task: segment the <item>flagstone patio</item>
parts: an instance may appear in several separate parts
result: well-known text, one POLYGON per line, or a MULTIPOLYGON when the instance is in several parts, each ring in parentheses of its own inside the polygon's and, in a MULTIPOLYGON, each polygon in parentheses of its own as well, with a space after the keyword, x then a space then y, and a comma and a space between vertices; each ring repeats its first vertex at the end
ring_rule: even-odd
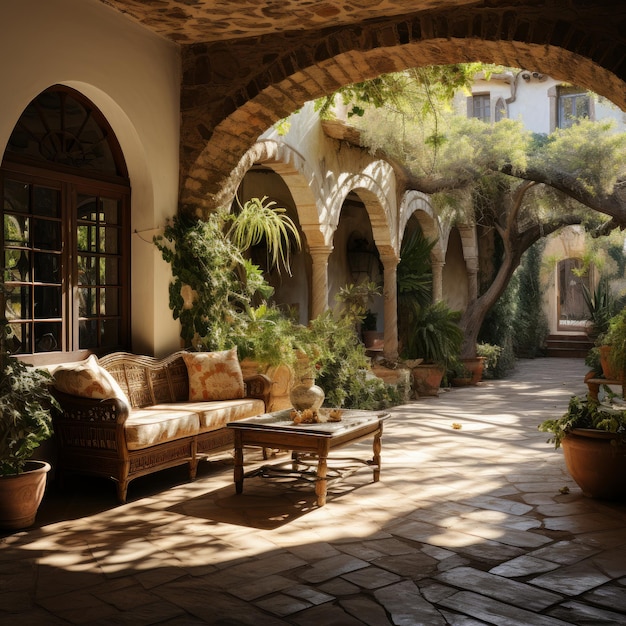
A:
MULTIPOLYGON (((117 506, 114 484, 89 477, 70 477, 63 492, 53 484, 49 488, 34 529, 0 536, 0 624, 85 624, 352 625, 508 625, 626 624, 626 505, 586 499, 565 471, 562 453, 554 451, 536 425, 548 416, 562 414, 572 393, 585 393, 583 360, 566 359, 521 360, 512 378, 449 391, 392 409, 383 438, 381 481, 371 483, 371 470, 364 468, 329 486, 328 504, 317 508, 312 486, 249 477, 243 495, 234 495, 232 456, 201 464, 198 481, 186 484, 184 469, 169 470, 131 483, 128 505, 117 506)), ((370 440, 339 450, 342 456, 369 456, 370 440)), ((247 470, 263 463, 259 450, 246 453, 247 470)))

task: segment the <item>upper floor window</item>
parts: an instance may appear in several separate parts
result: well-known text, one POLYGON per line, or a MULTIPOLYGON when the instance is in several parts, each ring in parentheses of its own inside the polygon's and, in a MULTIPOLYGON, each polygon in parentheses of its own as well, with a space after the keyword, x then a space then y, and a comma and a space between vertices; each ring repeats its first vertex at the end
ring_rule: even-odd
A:
POLYGON ((490 94, 477 94, 470 97, 471 107, 469 112, 471 117, 477 118, 485 122, 491 122, 491 113, 490 94))
POLYGON ((43 91, 24 111, 11 135, 0 172, 0 210, 3 222, 2 253, 5 293, 0 303, 10 326, 9 347, 13 353, 22 355, 83 349, 103 352, 129 347, 129 184, 120 149, 110 128, 96 108, 78 93, 63 87, 43 91))
POLYGON ((498 98, 495 107, 495 122, 498 122, 508 117, 508 111, 506 101, 502 98, 498 98))
POLYGON ((557 126, 560 128, 569 128, 579 119, 591 117, 591 106, 589 93, 574 87, 559 87, 557 94, 557 126))

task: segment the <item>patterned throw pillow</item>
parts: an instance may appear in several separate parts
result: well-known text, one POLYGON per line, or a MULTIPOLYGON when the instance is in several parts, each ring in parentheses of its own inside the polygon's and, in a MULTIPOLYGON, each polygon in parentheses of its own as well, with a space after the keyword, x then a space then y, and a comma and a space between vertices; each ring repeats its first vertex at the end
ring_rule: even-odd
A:
POLYGON ((100 366, 95 355, 91 355, 87 360, 78 364, 58 367, 53 373, 55 387, 60 391, 68 394, 95 399, 101 399, 118 398, 128 406, 129 401, 117 382, 109 372, 100 366))
POLYGON ((242 371, 238 360, 236 347, 225 351, 194 353, 184 353, 183 357, 187 368, 189 380, 189 401, 204 401, 238 399, 244 397, 244 385, 242 371))

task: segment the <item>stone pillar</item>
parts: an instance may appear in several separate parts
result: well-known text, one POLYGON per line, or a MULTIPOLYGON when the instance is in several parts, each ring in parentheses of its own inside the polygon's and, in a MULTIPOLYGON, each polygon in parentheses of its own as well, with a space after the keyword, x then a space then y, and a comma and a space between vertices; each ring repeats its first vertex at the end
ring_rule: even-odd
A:
POLYGON ((443 300, 443 272, 444 262, 438 261, 432 262, 432 272, 433 276, 432 285, 432 297, 433 303, 443 300))
POLYGON ((332 247, 320 246, 316 246, 309 249, 312 260, 311 308, 311 319, 314 319, 328 309, 328 260, 329 256, 332 251, 332 247))
POLYGON ((398 358, 398 330, 397 307, 397 267, 399 260, 394 256, 386 255, 380 257, 383 264, 384 272, 383 296, 384 300, 384 336, 383 355, 386 359, 395 360, 398 358))

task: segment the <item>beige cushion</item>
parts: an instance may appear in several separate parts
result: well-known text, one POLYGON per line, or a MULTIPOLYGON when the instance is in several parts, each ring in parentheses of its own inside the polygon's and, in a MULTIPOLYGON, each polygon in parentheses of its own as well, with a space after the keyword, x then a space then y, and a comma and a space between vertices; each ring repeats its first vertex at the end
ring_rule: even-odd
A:
POLYGON ((237 399, 244 397, 244 385, 242 372, 237 355, 236 347, 229 350, 213 352, 193 353, 184 353, 183 358, 187 367, 189 382, 189 401, 207 401, 237 399))
POLYGON ((56 368, 53 374, 55 387, 60 391, 68 394, 95 399, 102 399, 119 398, 126 406, 130 405, 128 399, 117 382, 108 371, 100 366, 95 355, 91 355, 87 360, 79 363, 56 368))
POLYGON ((199 416, 199 433, 209 432, 225 426, 230 422, 265 413, 265 406, 263 400, 248 398, 241 399, 214 401, 209 403, 203 402, 191 402, 154 405, 153 409, 171 411, 190 410, 199 416))
POLYGON ((177 409, 174 404, 173 407, 164 408, 150 407, 143 409, 133 409, 125 423, 124 428, 128 450, 136 450, 147 448, 157 444, 165 443, 197 434, 199 429, 199 417, 194 411, 177 409))

